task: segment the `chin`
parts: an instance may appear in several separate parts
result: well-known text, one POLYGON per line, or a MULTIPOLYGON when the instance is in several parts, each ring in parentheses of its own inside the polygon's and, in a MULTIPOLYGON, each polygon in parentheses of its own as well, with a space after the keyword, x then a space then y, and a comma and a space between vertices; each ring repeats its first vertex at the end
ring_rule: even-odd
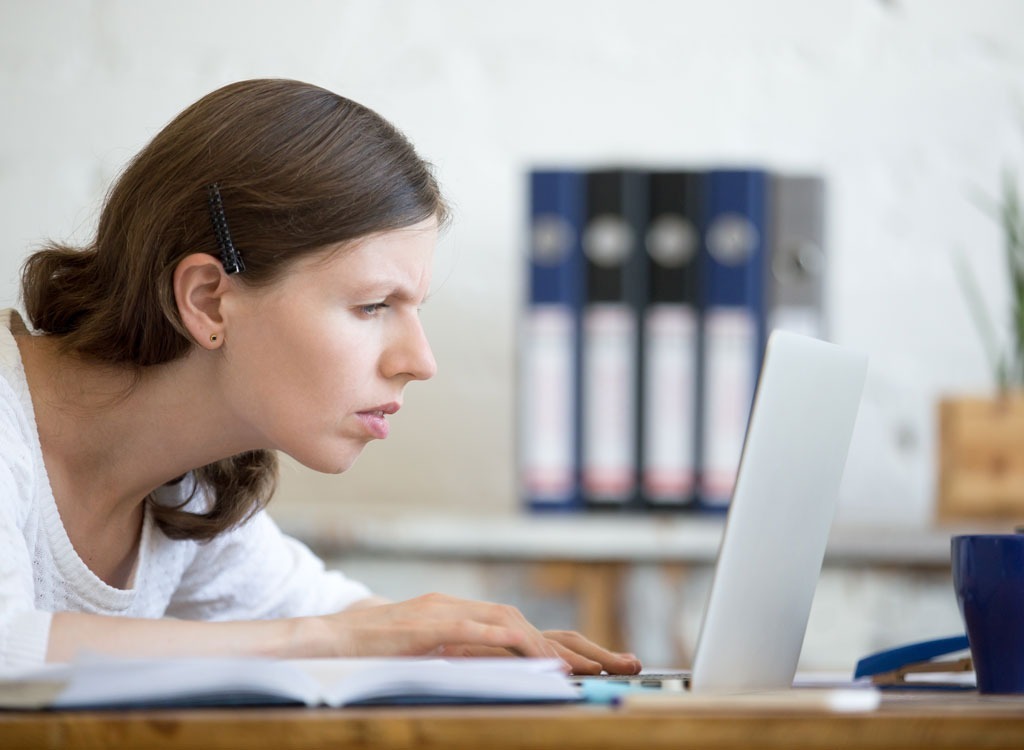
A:
POLYGON ((302 455, 290 454, 293 458, 304 466, 315 471, 326 474, 340 474, 352 467, 362 452, 364 446, 360 446, 355 450, 349 445, 342 451, 329 454, 311 455, 302 455))

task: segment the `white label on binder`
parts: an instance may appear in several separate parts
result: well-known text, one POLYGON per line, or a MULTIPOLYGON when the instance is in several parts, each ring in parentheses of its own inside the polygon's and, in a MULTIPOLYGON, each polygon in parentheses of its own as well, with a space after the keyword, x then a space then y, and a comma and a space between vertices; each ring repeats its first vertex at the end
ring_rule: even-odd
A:
POLYGON ((523 382, 523 414, 521 451, 525 489, 531 501, 556 502, 570 500, 574 491, 574 396, 575 390, 573 362, 575 345, 572 308, 560 304, 530 306, 526 322, 523 382))
POLYGON ((636 361, 637 325, 635 312, 627 305, 615 303, 595 304, 586 307, 584 322, 583 359, 583 432, 582 483, 589 499, 604 502, 626 502, 635 491, 636 398, 636 361))
POLYGON ((711 308, 705 313, 706 329, 705 349, 706 367, 704 383, 705 403, 702 438, 704 447, 702 473, 702 499, 710 503, 727 503, 730 499, 738 468, 753 394, 757 354, 757 327, 754 315, 745 309, 729 308, 711 308))
POLYGON ((694 307, 682 304, 658 304, 647 308, 645 323, 645 348, 643 438, 643 485, 645 497, 652 502, 677 503, 688 501, 694 487, 696 372, 697 361, 696 352, 697 322, 694 307))

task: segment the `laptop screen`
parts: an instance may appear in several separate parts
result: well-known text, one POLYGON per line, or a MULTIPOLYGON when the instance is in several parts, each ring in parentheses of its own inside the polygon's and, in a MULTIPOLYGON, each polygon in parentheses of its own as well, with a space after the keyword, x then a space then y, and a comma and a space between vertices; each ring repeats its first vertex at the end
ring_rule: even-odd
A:
POLYGON ((744 447, 694 659, 691 687, 695 692, 787 688, 792 684, 839 494, 839 489, 867 371, 867 356, 846 348, 788 332, 774 331, 769 339, 748 426, 744 447))

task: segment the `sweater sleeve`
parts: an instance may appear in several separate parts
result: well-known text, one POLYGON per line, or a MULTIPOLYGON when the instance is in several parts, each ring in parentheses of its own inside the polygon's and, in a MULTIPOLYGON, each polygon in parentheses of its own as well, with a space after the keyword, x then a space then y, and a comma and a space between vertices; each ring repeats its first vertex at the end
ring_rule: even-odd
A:
MULTIPOLYGON (((22 433, 22 427, 12 407, 13 397, 10 393, 0 394, 0 666, 21 667, 41 664, 45 659, 52 613, 36 610, 33 581, 32 556, 21 527, 28 514, 24 511, 32 504, 31 458, 24 444, 17 441, 14 436, 22 433)), ((0 388, 8 385, 0 380, 0 388)))
POLYGON ((196 553, 170 603, 166 614, 173 618, 210 620, 262 619, 326 614, 339 611, 372 595, 367 587, 346 577, 338 571, 327 571, 322 561, 304 545, 282 533, 266 512, 259 512, 240 527, 221 535, 209 542, 196 544, 196 553))

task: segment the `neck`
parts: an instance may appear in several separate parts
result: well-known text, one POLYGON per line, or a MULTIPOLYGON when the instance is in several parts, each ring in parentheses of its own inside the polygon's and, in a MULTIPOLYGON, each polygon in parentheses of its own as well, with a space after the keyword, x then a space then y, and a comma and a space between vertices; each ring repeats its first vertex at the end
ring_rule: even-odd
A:
POLYGON ((87 507, 94 518, 121 516, 135 512, 149 492, 197 467, 257 447, 251 437, 231 428, 231 420, 221 412, 210 384, 214 382, 210 353, 200 350, 173 362, 141 370, 94 364, 61 352, 51 337, 23 336, 18 339, 35 412, 43 453, 56 495, 58 486, 73 487, 74 504, 87 507))

